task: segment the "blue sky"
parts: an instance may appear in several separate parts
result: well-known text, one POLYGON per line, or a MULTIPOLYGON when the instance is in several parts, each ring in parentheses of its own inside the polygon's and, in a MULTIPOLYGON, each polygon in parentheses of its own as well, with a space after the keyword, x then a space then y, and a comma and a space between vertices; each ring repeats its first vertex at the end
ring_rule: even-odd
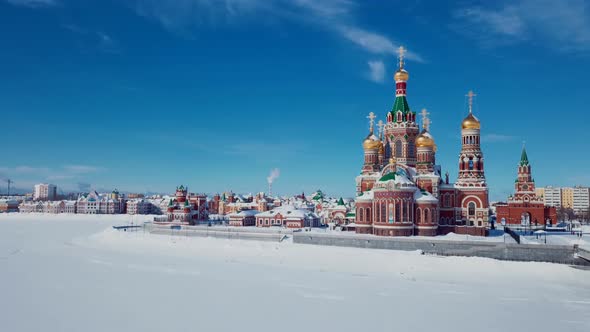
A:
POLYGON ((426 107, 431 114, 432 132, 438 145, 437 162, 456 179, 461 119, 467 114, 465 93, 472 88, 477 94, 475 112, 482 122, 483 147, 492 199, 502 199, 512 191, 521 145, 525 140, 537 186, 590 184, 588 145, 588 74, 590 70, 590 4, 582 0, 554 1, 542 0, 434 2, 430 1, 276 0, 112 0, 92 1, 56 0, 0 0, 0 108, 4 141, 0 165, 0 177, 12 179, 17 187, 30 188, 35 182, 52 182, 67 190, 87 187, 133 191, 170 191, 178 184, 190 185, 191 191, 212 193, 221 191, 254 192, 266 190, 266 178, 272 168, 282 171, 274 186, 276 193, 289 194, 322 189, 334 195, 354 196, 354 179, 364 162, 361 142, 368 132, 367 114, 374 111, 383 120, 394 99, 395 48, 403 44, 410 52, 405 66, 410 73, 408 100, 415 112, 426 107))

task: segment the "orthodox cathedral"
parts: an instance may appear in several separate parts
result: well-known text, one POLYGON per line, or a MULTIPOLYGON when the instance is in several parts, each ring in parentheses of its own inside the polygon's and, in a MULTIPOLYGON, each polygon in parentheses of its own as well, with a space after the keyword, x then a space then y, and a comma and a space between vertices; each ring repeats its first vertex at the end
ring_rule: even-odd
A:
POLYGON ((417 114, 411 109, 407 100, 407 82, 410 74, 404 68, 404 47, 399 47, 399 67, 394 76, 396 88, 396 97, 391 111, 387 113, 386 123, 379 121, 377 125, 378 133, 374 131, 376 116, 372 113, 367 117, 370 121, 370 133, 363 142, 364 162, 361 173, 356 179, 357 194, 356 201, 356 219, 355 224, 357 233, 385 236, 433 236, 452 232, 462 234, 485 236, 489 212, 488 191, 484 171, 484 157, 480 147, 480 121, 472 114, 474 93, 470 91, 467 96, 469 100, 469 112, 461 124, 461 139, 462 147, 458 157, 459 169, 458 179, 454 184, 449 182, 448 171, 442 179, 440 165, 436 164, 437 147, 434 139, 430 132, 430 121, 426 110, 421 111, 422 123, 421 127, 417 122, 417 114))

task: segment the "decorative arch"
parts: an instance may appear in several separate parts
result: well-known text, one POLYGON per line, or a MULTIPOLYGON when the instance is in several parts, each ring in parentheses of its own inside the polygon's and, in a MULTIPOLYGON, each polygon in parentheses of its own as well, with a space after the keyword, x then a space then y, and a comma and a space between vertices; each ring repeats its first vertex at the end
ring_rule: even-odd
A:
POLYGON ((477 196, 473 195, 469 195, 465 197, 464 197, 462 201, 461 205, 463 208, 467 208, 467 205, 471 199, 474 199, 476 202, 477 200, 476 208, 481 208, 483 207, 483 203, 481 199, 477 196))

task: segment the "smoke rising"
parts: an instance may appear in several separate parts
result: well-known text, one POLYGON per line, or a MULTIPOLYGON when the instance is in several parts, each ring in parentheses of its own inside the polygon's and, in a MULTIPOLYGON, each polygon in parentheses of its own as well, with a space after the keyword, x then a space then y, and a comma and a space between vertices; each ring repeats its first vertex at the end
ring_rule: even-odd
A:
POLYGON ((269 176, 267 178, 268 183, 271 184, 277 179, 279 178, 280 174, 280 170, 277 168, 273 169, 272 169, 269 176))

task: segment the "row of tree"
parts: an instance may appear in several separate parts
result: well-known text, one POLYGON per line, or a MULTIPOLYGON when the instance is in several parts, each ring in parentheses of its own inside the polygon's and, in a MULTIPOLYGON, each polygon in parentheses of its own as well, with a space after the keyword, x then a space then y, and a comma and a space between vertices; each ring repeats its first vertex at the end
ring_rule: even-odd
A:
POLYGON ((574 220, 578 220, 582 222, 590 222, 590 210, 576 213, 572 208, 559 207, 558 209, 557 207, 557 214, 558 220, 563 221, 574 220))

